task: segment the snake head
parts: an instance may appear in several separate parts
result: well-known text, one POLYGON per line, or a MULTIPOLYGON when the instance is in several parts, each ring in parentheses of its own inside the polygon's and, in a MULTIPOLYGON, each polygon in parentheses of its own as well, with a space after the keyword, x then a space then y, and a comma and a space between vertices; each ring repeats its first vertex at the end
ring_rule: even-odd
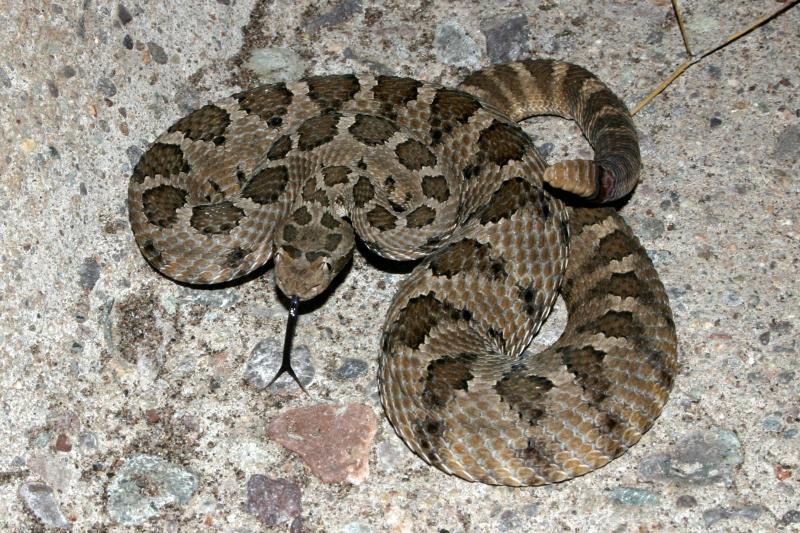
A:
POLYGON ((349 222, 335 215, 327 209, 320 209, 312 212, 305 206, 301 206, 288 218, 277 232, 275 239, 275 280, 281 291, 288 296, 298 296, 301 301, 308 300, 322 293, 350 260, 355 243, 354 231, 349 222))

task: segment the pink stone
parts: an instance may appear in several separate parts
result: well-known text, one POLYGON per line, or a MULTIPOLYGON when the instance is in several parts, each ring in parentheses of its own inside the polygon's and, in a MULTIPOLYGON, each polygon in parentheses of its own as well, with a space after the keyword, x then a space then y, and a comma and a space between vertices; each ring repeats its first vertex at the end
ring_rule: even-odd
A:
POLYGON ((59 434, 56 441, 55 446, 55 450, 62 452, 68 452, 72 450, 72 446, 68 438, 65 434, 59 434))
POLYGON ((269 437, 290 450, 296 452, 309 467, 314 475, 326 483, 349 483, 354 485, 361 484, 369 475, 368 459, 373 440, 377 432, 377 417, 369 406, 358 404, 338 405, 322 404, 314 406, 286 410, 270 423, 267 429, 269 437))

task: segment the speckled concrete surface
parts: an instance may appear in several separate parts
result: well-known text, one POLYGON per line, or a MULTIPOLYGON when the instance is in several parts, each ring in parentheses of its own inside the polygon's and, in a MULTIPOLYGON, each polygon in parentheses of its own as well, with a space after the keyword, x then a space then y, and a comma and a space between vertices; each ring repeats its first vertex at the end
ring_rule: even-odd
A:
MULTIPOLYGON (((652 256, 671 297, 680 344, 682 370, 669 403, 653 430, 627 454, 595 473, 555 486, 519 490, 470 484, 431 469, 406 450, 382 415, 375 380, 380 326, 400 273, 377 269, 360 257, 332 294, 302 315, 295 344, 310 398, 289 387, 266 390, 264 378, 276 364, 267 357, 282 340, 285 312, 270 275, 217 291, 190 290, 162 278, 144 263, 129 230, 125 203, 128 175, 149 141, 189 109, 252 84, 305 74, 371 70, 454 84, 472 67, 528 55, 566 59, 591 68, 633 106, 686 57, 669 0, 570 1, 453 3, 342 0, 328 3, 224 0, 182 3, 65 1, 59 3, 0 1, 0 314, 0 530, 29 532, 46 526, 88 530, 227 531, 507 531, 800 530, 800 373, 797 367, 800 222, 797 211, 800 146, 800 9, 796 8, 694 66, 636 117, 646 168, 643 182, 623 211, 652 256), (298 457, 267 437, 267 426, 288 409, 317 404, 366 404, 380 420, 369 456, 369 473, 359 485, 322 483, 298 457)), ((693 50, 702 51, 780 4, 773 0, 681 1, 693 50)), ((572 125, 548 119, 532 121, 528 129, 551 161, 591 152, 572 125)))

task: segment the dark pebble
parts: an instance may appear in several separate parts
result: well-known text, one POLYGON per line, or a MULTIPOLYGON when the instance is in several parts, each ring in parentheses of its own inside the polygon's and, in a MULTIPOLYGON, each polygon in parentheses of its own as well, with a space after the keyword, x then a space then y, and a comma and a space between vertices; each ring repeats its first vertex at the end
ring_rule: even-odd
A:
POLYGON ((709 65, 706 69, 706 70, 711 77, 715 79, 719 79, 721 76, 721 69, 718 67, 713 65, 709 65))
POLYGON ((86 258, 79 270, 79 282, 82 288, 90 292, 94 287, 100 276, 100 265, 92 258, 86 258))
POLYGON ((68 438, 65 434, 59 434, 56 440, 55 449, 60 452, 68 452, 72 450, 72 446, 68 438))
POLYGON ((168 60, 167 56, 164 50, 161 46, 156 43, 152 42, 148 42, 147 47, 150 54, 154 61, 159 64, 166 64, 168 60))
POLYGON ((106 97, 112 97, 117 94, 117 89, 115 84, 111 79, 106 77, 101 77, 103 78, 98 79, 97 86, 98 90, 106 97))
POLYGON ((132 21, 132 17, 130 13, 127 9, 123 4, 119 4, 117 12, 118 13, 118 17, 122 25, 126 25, 132 21))
POLYGON ((646 43, 652 45, 658 45, 662 43, 664 35, 665 34, 661 31, 656 30, 649 33, 645 40, 646 43))
POLYGON ((143 150, 137 146, 130 146, 126 151, 130 165, 133 167, 137 164, 143 154, 143 150))
POLYGON ((779 525, 786 526, 791 524, 800 523, 800 510, 791 510, 784 514, 779 521, 779 525))
POLYGON ((697 505, 697 499, 690 495, 680 495, 676 501, 676 505, 680 508, 689 508, 693 507, 697 505))
POLYGON ((775 147, 775 156, 780 159, 791 160, 796 160, 796 159, 800 153, 800 127, 794 125, 786 127, 778 136, 775 147))
POLYGON ((549 142, 541 145, 537 146, 537 149, 540 155, 545 158, 549 156, 552 152, 554 148, 554 144, 549 142))
POLYGON ((48 80, 47 79, 46 84, 48 91, 52 97, 57 98, 59 95, 59 90, 54 80, 48 80))
POLYGON ((526 15, 522 15, 488 24, 482 30, 486 39, 486 50, 491 62, 495 63, 516 60, 529 55, 530 27, 526 15))
POLYGON ((306 23, 305 27, 307 31, 312 31, 324 26, 332 26, 351 18, 354 14, 363 10, 362 4, 360 0, 344 0, 330 10, 306 23))
POLYGON ((336 369, 335 374, 336 379, 343 380, 353 379, 365 373, 368 367, 368 363, 360 359, 352 358, 345 359, 340 367, 336 369))
POLYGON ((302 512, 300 488, 293 481, 283 478, 273 479, 257 474, 250 477, 247 483, 247 498, 246 511, 257 516, 262 523, 267 526, 272 526, 288 522, 302 512))

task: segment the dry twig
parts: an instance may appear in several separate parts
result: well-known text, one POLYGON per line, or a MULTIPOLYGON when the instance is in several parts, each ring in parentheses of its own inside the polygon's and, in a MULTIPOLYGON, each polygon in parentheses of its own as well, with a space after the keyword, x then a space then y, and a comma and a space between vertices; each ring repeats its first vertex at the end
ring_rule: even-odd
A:
POLYGON ((800 0, 792 0, 787 3, 775 11, 756 20, 748 26, 730 36, 721 43, 697 55, 693 55, 689 46, 688 37, 686 33, 682 15, 678 5, 677 0, 672 0, 673 7, 682 36, 685 48, 689 57, 682 63, 632 110, 631 114, 635 115, 653 99, 664 90, 687 69, 707 56, 714 53, 730 44, 797 5, 800 0))

